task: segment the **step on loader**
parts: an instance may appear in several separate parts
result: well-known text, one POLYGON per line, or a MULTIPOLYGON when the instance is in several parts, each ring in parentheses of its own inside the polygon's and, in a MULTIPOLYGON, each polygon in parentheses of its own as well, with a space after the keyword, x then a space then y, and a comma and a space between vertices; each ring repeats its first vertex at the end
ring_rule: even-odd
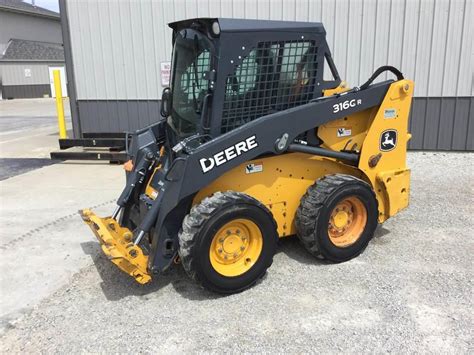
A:
POLYGON ((190 277, 206 288, 219 293, 236 293, 251 287, 263 276, 272 263, 279 238, 296 235, 306 250, 317 258, 337 263, 353 259, 366 248, 377 226, 408 206, 410 191, 410 172, 406 164, 406 150, 409 139, 408 120, 414 84, 393 67, 382 66, 361 86, 351 88, 341 81, 326 41, 326 31, 321 23, 199 18, 171 23, 173 38, 171 85, 162 92, 161 121, 127 136, 126 185, 111 216, 102 219, 88 209, 80 212, 98 239, 104 252, 114 264, 143 284, 180 263, 190 277), (384 80, 388 74, 396 79, 384 80))

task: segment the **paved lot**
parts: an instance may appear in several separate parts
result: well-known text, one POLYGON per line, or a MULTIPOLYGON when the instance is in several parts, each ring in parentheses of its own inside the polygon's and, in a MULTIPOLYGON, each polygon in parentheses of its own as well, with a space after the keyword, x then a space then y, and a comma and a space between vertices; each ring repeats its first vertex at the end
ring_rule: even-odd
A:
MULTIPOLYGON (((55 103, 55 99, 49 98, 45 99, 0 100, 0 160, 0 179, 5 179, 52 163, 49 159, 49 155, 51 151, 59 149, 58 145, 57 120, 55 103)), ((64 104, 67 128, 71 129, 69 106, 66 98, 64 104)))
POLYGON ((397 352, 472 353, 474 349, 473 276, 474 153, 419 153, 409 154, 409 163, 413 170, 411 207, 378 228, 375 238, 360 257, 342 264, 324 264, 311 257, 294 238, 283 240, 266 277, 255 287, 241 294, 223 297, 202 290, 190 281, 180 267, 145 286, 136 285, 128 276, 121 273, 100 253, 96 241, 76 213, 78 208, 94 206, 102 213, 110 212, 124 180, 120 167, 97 164, 57 164, 26 172, 0 182, 2 204, 0 217, 1 299, 1 323, 3 327, 0 352, 46 353, 83 352, 144 352, 148 353, 195 352, 351 352, 397 352))
MULTIPOLYGON (((90 265, 90 258, 79 246, 86 234, 75 233, 83 227, 82 223, 77 217, 77 209, 93 205, 107 213, 113 207, 117 192, 123 185, 123 175, 121 167, 105 164, 68 162, 66 163, 54 162, 49 159, 49 153, 54 150, 58 150, 58 139, 55 103, 53 99, 22 100, 0 101, 0 226, 0 271, 0 331, 3 332, 10 321, 15 319, 66 283, 80 268, 90 265), (101 181, 100 186, 96 184, 97 180, 101 181)), ((67 127, 71 127, 67 102, 65 102, 67 127)))

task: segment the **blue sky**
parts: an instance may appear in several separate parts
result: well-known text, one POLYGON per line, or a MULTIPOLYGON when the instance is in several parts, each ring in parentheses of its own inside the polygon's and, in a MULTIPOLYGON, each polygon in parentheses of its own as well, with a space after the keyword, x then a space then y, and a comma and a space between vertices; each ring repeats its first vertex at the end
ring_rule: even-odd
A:
MULTIPOLYGON (((43 8, 57 12, 59 12, 59 9, 58 0, 35 0, 35 5, 36 5, 43 8)), ((30 0, 23 0, 28 3, 32 3, 32 1, 30 0)))

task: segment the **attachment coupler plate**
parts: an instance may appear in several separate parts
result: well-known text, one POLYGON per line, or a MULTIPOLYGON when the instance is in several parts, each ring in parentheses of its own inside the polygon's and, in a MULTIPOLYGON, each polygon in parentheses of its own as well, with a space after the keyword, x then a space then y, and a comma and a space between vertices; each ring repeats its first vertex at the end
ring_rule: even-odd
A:
POLYGON ((132 240, 133 234, 129 229, 120 226, 118 222, 111 217, 100 218, 89 209, 79 210, 79 213, 86 224, 88 224, 100 243, 103 251, 108 258, 123 271, 133 277, 139 284, 144 284, 152 280, 147 268, 148 256, 144 255, 141 248, 133 244, 132 240))

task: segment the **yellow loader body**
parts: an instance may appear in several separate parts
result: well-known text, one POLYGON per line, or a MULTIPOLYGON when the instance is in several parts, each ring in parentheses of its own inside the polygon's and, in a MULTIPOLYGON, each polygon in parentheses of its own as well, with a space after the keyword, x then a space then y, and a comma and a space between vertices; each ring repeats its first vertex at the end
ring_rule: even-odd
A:
MULTIPOLYGON (((409 80, 400 80, 391 85, 381 105, 330 122, 319 127, 314 132, 322 140, 326 149, 339 151, 350 148, 360 150, 360 159, 357 167, 349 165, 337 159, 301 153, 288 153, 255 159, 240 165, 225 173, 197 193, 193 200, 193 206, 217 192, 230 190, 242 192, 257 199, 270 210, 277 224, 278 236, 283 237, 295 234, 295 215, 302 197, 310 185, 319 178, 329 174, 341 173, 354 176, 365 181, 371 185, 376 195, 379 210, 378 221, 383 222, 408 206, 410 187, 410 171, 406 165, 406 147, 411 136, 408 132, 408 119, 414 84, 409 80), (386 130, 396 130, 398 136, 395 149, 385 151, 380 150, 380 138, 386 130)), ((141 249, 132 243, 132 231, 120 226, 112 217, 100 218, 88 209, 80 213, 101 244, 102 249, 109 259, 123 271, 135 278, 136 281, 143 284, 151 280, 151 274, 147 267, 148 256, 144 255, 141 249)), ((145 194, 152 200, 157 199, 158 193, 151 185, 153 174, 145 187, 145 194)), ((344 86, 328 91, 326 95, 345 91, 344 86)), ((295 125, 299 118, 295 117, 295 125)), ((155 174, 160 170, 156 167, 155 174)))

